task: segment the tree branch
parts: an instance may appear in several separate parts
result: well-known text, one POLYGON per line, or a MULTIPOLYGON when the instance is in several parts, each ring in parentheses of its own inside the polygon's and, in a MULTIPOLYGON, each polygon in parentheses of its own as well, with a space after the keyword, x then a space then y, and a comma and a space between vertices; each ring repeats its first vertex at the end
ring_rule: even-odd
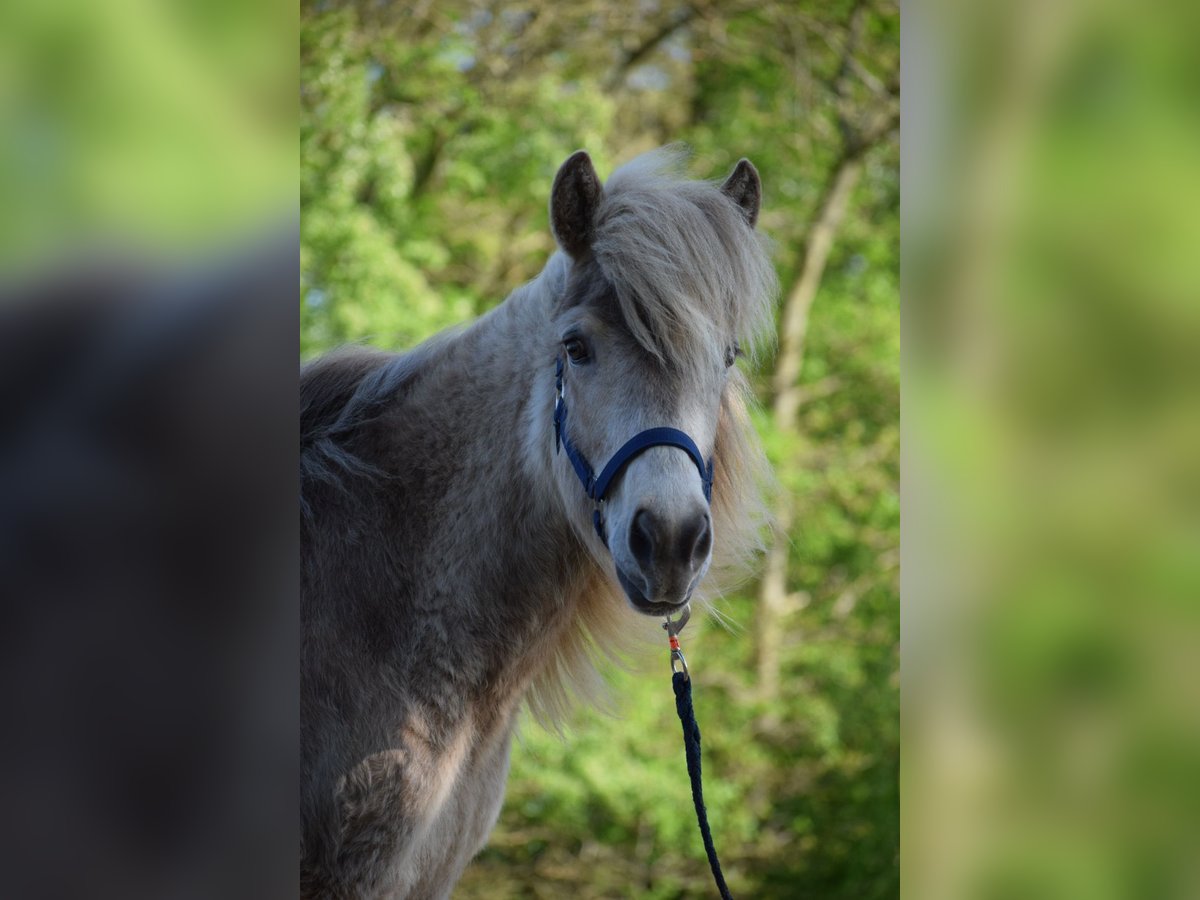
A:
POLYGON ((624 55, 605 80, 605 88, 611 91, 620 86, 628 72, 639 64, 665 41, 695 18, 698 12, 695 6, 689 4, 669 19, 656 31, 643 40, 638 46, 624 55))

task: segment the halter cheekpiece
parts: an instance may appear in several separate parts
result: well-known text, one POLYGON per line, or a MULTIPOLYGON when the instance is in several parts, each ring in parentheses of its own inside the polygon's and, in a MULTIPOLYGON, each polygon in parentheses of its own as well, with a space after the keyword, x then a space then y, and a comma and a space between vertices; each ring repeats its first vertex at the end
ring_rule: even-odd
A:
POLYGON ((657 427, 644 430, 636 434, 622 445, 610 459, 597 476, 587 459, 571 441, 567 429, 567 407, 563 394, 564 363, 561 356, 556 359, 556 394, 554 416, 556 450, 564 450, 589 499, 594 503, 593 524, 597 534, 607 547, 607 540, 601 505, 612 482, 628 463, 643 452, 655 446, 669 446, 684 450, 696 466, 701 477, 704 496, 710 504, 713 478, 713 462, 711 458, 706 461, 694 441, 683 431, 669 427, 657 427))

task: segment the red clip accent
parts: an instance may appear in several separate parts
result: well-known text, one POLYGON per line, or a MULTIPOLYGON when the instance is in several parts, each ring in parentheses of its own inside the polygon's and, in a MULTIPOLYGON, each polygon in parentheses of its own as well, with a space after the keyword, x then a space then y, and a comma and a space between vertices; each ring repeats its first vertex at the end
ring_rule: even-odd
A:
POLYGON ((669 640, 670 648, 673 650, 679 650, 680 646, 678 638, 674 635, 670 635, 669 640))

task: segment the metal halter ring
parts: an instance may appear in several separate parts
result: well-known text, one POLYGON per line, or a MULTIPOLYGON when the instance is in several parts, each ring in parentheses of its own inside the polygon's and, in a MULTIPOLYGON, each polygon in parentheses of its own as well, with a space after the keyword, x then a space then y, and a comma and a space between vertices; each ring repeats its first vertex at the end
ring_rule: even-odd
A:
POLYGON ((673 673, 682 673, 686 679, 690 679, 690 676, 684 655, 680 649, 672 649, 671 654, 671 668, 673 673))
POLYGON ((685 605, 678 620, 672 621, 669 615, 665 617, 665 621, 662 626, 668 635, 671 647, 671 667, 674 674, 682 673, 686 679, 690 679, 686 660, 679 645, 678 636, 690 618, 690 605, 685 605))

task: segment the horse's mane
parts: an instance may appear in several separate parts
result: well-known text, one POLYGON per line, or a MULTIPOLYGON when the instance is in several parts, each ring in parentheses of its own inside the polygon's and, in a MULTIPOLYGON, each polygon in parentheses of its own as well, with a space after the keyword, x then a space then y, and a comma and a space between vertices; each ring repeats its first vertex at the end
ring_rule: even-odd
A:
POLYGON ((384 471, 352 450, 347 439, 357 431, 383 414, 400 391, 419 377, 428 359, 460 330, 452 327, 410 351, 399 355, 356 344, 343 346, 303 366, 300 375, 300 503, 302 516, 307 520, 313 515, 308 494, 318 482, 337 490, 346 489, 348 479, 378 479, 384 477, 384 471))

